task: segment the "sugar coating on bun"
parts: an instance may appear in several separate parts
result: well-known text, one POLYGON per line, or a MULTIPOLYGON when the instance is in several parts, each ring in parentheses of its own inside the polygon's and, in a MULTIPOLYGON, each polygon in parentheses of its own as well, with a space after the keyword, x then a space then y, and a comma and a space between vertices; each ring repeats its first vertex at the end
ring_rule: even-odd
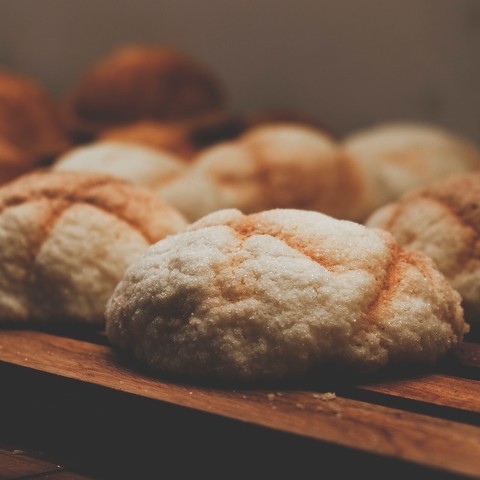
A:
POLYGON ((124 141, 99 141, 86 145, 73 148, 57 159, 52 168, 58 171, 65 171, 96 172, 114 176, 145 187, 156 188, 167 182, 171 181, 184 171, 184 163, 172 153, 159 151, 149 147, 124 141))
POLYGON ((228 208, 237 208, 245 213, 253 213, 274 208, 291 208, 320 211, 339 218, 356 219, 357 209, 362 203, 364 195, 364 180, 353 159, 347 154, 327 135, 314 128, 302 125, 284 124, 258 126, 247 132, 237 140, 223 143, 205 150, 195 161, 184 175, 162 186, 158 193, 178 208, 191 222, 216 210, 228 208))
POLYGON ((108 303, 106 311, 107 338, 116 346, 132 353, 137 359, 160 372, 239 380, 277 379, 304 374, 332 364, 362 371, 372 371, 390 364, 417 362, 432 364, 461 340, 467 328, 460 305, 460 298, 425 254, 403 250, 388 233, 351 222, 337 220, 317 212, 279 209, 246 216, 236 210, 222 210, 202 218, 185 231, 156 243, 129 267, 108 303))
POLYGON ((391 203, 375 211, 366 222, 367 226, 382 228, 392 233, 399 243, 411 249, 422 251, 433 259, 437 267, 449 280, 454 288, 461 294, 468 321, 473 324, 479 324, 480 306, 480 172, 455 175, 404 195, 396 202, 391 203))
POLYGON ((364 130, 360 130, 346 137, 343 143, 345 148, 358 164, 367 183, 367 196, 361 221, 365 221, 368 215, 381 206, 398 198, 407 191, 424 186, 452 174, 480 170, 480 149, 475 144, 460 136, 441 127, 415 122, 388 122, 364 130))
POLYGON ((127 266, 151 244, 184 228, 186 223, 183 217, 174 209, 157 198, 148 191, 108 176, 65 172, 39 172, 26 175, 0 188, 0 322, 85 322, 95 324, 103 324, 105 305, 127 266))

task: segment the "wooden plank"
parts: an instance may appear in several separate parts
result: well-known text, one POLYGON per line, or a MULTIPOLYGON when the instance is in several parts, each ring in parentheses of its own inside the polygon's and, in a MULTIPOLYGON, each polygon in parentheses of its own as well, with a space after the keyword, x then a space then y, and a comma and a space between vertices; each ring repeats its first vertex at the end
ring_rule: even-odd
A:
POLYGON ((4 330, 0 334, 0 360, 22 366, 182 406, 332 443, 411 461, 425 465, 472 476, 480 475, 480 428, 446 420, 339 397, 326 401, 329 397, 323 396, 321 391, 300 391, 234 390, 227 388, 215 388, 167 381, 147 375, 121 364, 109 347, 56 336, 40 332, 4 330))
POLYGON ((480 413, 480 381, 449 376, 442 374, 426 374, 419 377, 399 379, 359 386, 360 389, 433 404, 448 407, 455 408, 472 412, 480 413))
POLYGON ((61 470, 62 467, 43 460, 33 458, 26 454, 26 452, 21 452, 17 450, 12 451, 4 449, 0 449, 0 480, 10 480, 22 478, 32 475, 50 474, 53 472, 61 470))

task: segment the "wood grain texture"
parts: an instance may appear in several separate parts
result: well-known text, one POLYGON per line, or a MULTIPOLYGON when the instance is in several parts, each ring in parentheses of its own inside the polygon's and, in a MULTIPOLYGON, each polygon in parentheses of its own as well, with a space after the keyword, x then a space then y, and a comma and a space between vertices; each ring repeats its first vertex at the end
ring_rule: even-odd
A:
MULTIPOLYGON (((335 398, 329 400, 322 390, 272 390, 219 388, 175 382, 151 376, 123 363, 108 346, 58 336, 47 333, 24 330, 2 330, 0 334, 0 360, 9 363, 65 377, 196 410, 319 440, 409 461, 469 476, 480 476, 480 427, 432 416, 343 397, 338 392, 335 398)), ((478 411, 474 396, 478 391, 478 383, 437 374, 420 378, 360 386, 375 392, 397 395, 433 404, 478 411)))
POLYGON ((473 412, 480 413, 480 381, 449 376, 441 374, 427 374, 420 377, 409 379, 392 380, 387 382, 377 383, 359 387, 366 390, 429 403, 437 405, 450 407, 473 412))

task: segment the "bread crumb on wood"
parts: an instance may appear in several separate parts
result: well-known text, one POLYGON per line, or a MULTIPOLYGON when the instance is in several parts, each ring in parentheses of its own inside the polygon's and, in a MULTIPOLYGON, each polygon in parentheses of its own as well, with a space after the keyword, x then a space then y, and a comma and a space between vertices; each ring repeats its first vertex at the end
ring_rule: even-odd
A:
POLYGON ((313 396, 314 398, 319 399, 325 401, 330 401, 336 399, 336 394, 333 392, 327 392, 323 393, 314 393, 313 396))

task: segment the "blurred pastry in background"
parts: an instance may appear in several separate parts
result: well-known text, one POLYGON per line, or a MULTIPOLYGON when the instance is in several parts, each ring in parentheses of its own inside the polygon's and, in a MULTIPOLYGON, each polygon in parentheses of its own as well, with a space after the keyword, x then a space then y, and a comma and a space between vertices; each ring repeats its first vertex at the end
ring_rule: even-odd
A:
POLYGON ((195 160, 183 175, 164 185, 158 190, 159 194, 176 207, 191 221, 217 210, 227 208, 237 208, 246 214, 274 208, 294 208, 320 211, 341 218, 353 218, 357 216, 356 209, 363 192, 361 173, 354 161, 332 138, 315 128, 303 125, 283 124, 262 124, 247 131, 236 140, 222 143, 205 150, 195 160))
POLYGON ((381 228, 391 232, 400 244, 410 249, 422 251, 433 259, 437 267, 447 278, 462 297, 467 320, 474 326, 480 326, 480 172, 476 172, 449 176, 426 187, 420 188, 403 195, 398 201, 388 204, 375 211, 366 222, 366 226, 381 228))
POLYGON ((7 182, 35 168, 36 164, 36 159, 21 149, 15 146, 5 139, 0 137, 0 184, 7 182))
POLYGON ((268 108, 235 116, 234 122, 235 126, 235 133, 238 135, 242 134, 252 128, 266 124, 286 124, 303 125, 315 128, 319 130, 323 133, 331 136, 337 138, 337 135, 333 133, 332 128, 327 126, 326 124, 315 116, 297 110, 276 108, 268 108))
POLYGON ((452 174, 471 171, 480 170, 480 148, 469 140, 438 126, 414 122, 386 122, 381 124, 355 132, 344 139, 343 144, 345 149, 356 162, 363 173, 367 193, 362 206, 363 211, 359 218, 363 220, 378 207, 398 198, 407 191, 427 184, 452 174))
POLYGON ((213 73, 204 65, 182 52, 167 48, 154 46, 132 45, 117 49, 88 69, 67 94, 63 102, 65 118, 69 129, 72 133, 81 136, 92 136, 108 128, 132 123, 143 120, 168 121, 179 121, 198 120, 205 116, 225 109, 225 98, 222 86, 213 73))
POLYGON ((52 165, 52 169, 56 171, 87 172, 96 172, 114 176, 144 187, 157 188, 163 184, 172 180, 183 173, 185 166, 183 161, 172 153, 134 143, 122 141, 104 140, 73 148, 58 158, 56 162, 52 165))
POLYGON ((362 222, 377 208, 409 190, 455 173, 480 170, 480 149, 469 141, 436 127, 416 124, 387 124, 351 135, 343 141, 339 141, 311 126, 282 123, 265 123, 251 128, 234 140, 205 149, 195 160, 185 174, 162 186, 158 192, 193 221, 213 211, 225 208, 237 208, 246 214, 274 208, 293 208, 319 211, 338 218, 362 222))
POLYGON ((74 322, 103 325, 105 305, 128 265, 150 245, 168 235, 182 230, 186 225, 185 219, 173 208, 147 190, 110 176, 72 172, 40 171, 24 175, 0 188, 0 322, 43 322, 47 323, 74 322))
POLYGON ((167 150, 176 154, 185 161, 190 161, 203 149, 214 144, 232 137, 235 132, 233 119, 230 115, 223 112, 217 112, 197 120, 170 122, 151 120, 143 120, 129 124, 110 128, 101 132, 97 138, 101 140, 123 140, 149 146, 163 151, 167 150))
POLYGON ((44 89, 33 80, 17 73, 2 69, 0 73, 0 137, 8 142, 13 146, 23 151, 28 156, 34 159, 37 164, 44 164, 50 162, 54 157, 65 150, 70 145, 63 127, 58 106, 48 95, 44 89))

